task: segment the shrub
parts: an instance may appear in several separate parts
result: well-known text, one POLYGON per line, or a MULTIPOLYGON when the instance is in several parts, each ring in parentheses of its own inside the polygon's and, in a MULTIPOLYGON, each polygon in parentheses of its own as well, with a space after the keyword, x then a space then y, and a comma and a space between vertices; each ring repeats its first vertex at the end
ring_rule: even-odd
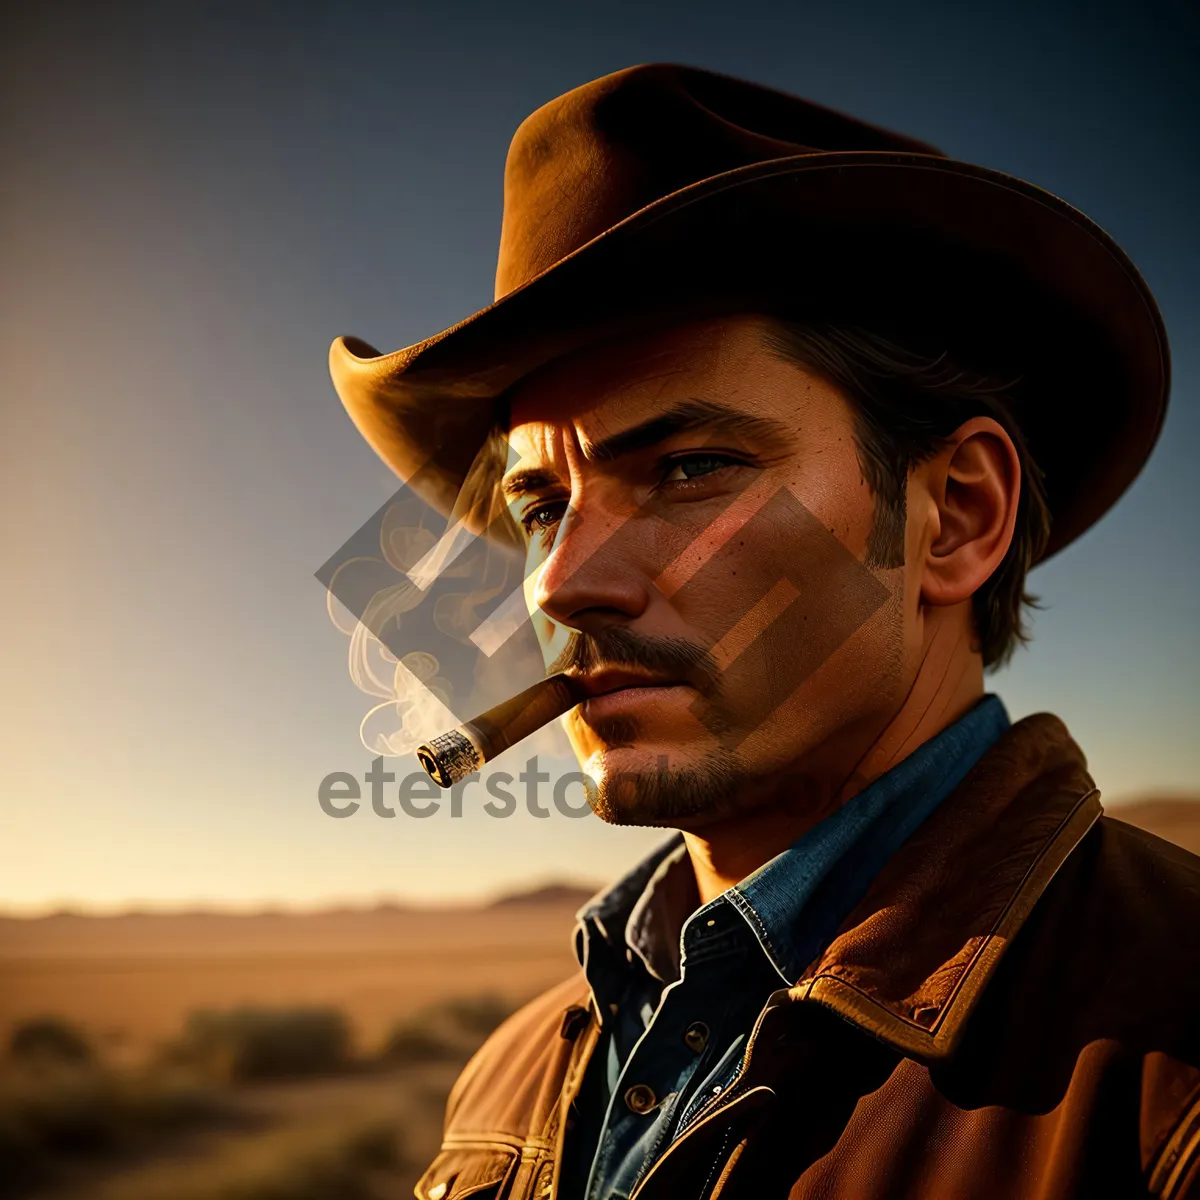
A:
POLYGON ((349 1063, 350 1031, 346 1018, 339 1010, 326 1008, 298 1008, 277 1010, 247 1007, 226 1011, 197 1011, 189 1017, 182 1040, 170 1051, 173 1058, 195 1064, 210 1076, 233 1082, 317 1075, 344 1070, 349 1063))
POLYGON ((67 1064, 82 1064, 91 1062, 94 1056, 92 1048, 84 1034, 66 1020, 55 1016, 43 1016, 28 1019, 16 1025, 10 1035, 8 1054, 11 1059, 23 1062, 47 1062, 67 1064))
POLYGON ((511 1012, 511 1006, 497 994, 488 993, 479 996, 454 998, 428 1006, 394 1025, 381 1050, 381 1057, 388 1062, 403 1064, 440 1061, 465 1060, 479 1045, 511 1012))
POLYGON ((0 1196, 12 1194, 21 1188, 51 1177, 61 1164, 71 1160, 108 1155, 153 1143, 155 1139, 182 1129, 231 1121, 235 1116, 221 1097, 189 1080, 169 1077, 161 1072, 118 1073, 93 1064, 48 1063, 39 1059, 33 1065, 23 1062, 10 1064, 0 1076, 0 1196))
POLYGON ((232 1200, 331 1200, 373 1200, 379 1194, 370 1181, 374 1173, 401 1165, 405 1160, 398 1132, 391 1123, 373 1122, 347 1132, 341 1139, 312 1148, 292 1159, 279 1162, 247 1179, 226 1181, 221 1194, 232 1200))

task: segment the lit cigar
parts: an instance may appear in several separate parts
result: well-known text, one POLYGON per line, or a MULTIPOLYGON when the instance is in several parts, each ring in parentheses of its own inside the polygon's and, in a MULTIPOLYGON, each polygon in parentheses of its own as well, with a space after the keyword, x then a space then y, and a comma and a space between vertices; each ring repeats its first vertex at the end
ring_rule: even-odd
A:
POLYGON ((568 711, 587 697, 566 674, 558 674, 543 680, 458 727, 419 746, 416 755, 423 768, 440 787, 447 788, 474 772, 502 752, 568 711))

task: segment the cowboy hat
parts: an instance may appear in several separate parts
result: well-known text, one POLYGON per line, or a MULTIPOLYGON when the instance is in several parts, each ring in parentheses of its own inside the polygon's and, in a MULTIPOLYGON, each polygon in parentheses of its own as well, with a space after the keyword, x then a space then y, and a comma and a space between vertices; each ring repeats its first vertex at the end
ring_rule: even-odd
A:
POLYGON ((444 513, 450 511, 515 382, 552 359, 658 314, 717 298, 728 306, 784 303, 794 313, 941 336, 974 363, 1020 376, 1016 417, 1045 482, 1052 521, 1047 556, 1074 540, 1114 503, 1145 463, 1162 425, 1170 382, 1166 333, 1152 294, 1127 256, 1102 229, 1061 199, 1013 176, 948 158, 933 147, 772 89, 692 67, 657 64, 633 67, 585 84, 546 104, 521 123, 508 150, 495 303, 418 344, 385 355, 353 336, 335 339, 329 358, 334 387, 362 435, 403 480, 444 513))

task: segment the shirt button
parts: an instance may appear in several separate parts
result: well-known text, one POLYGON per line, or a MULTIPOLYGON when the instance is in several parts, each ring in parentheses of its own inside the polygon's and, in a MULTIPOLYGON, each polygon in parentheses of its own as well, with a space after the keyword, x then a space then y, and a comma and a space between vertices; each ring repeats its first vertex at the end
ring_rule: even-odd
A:
POLYGON ((693 1022, 686 1030, 684 1034, 684 1041, 688 1048, 698 1054, 704 1050, 710 1035, 709 1029, 704 1022, 693 1022))
POLYGON ((627 1107, 636 1114, 643 1114, 655 1107, 656 1099, 653 1089, 643 1084, 639 1084, 630 1087, 626 1092, 624 1097, 627 1107))

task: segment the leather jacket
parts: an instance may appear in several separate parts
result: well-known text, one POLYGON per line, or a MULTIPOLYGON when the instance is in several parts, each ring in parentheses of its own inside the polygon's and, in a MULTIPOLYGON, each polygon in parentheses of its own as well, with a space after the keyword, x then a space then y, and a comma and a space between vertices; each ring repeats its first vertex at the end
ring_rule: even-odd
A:
MULTIPOLYGON (((795 987, 774 992, 762 1010, 735 1082, 710 1101, 637 1184, 635 1200, 884 1200, 958 1200, 1200 1196, 1200 858, 1103 813, 1082 753, 1058 718, 1040 713, 1014 724, 886 865, 868 892, 795 987)), ((550 1200, 556 1196, 564 1138, 572 1136, 572 1105, 601 1026, 581 975, 540 996, 501 1026, 467 1066, 448 1099, 443 1148, 416 1187, 419 1200, 550 1200)))

